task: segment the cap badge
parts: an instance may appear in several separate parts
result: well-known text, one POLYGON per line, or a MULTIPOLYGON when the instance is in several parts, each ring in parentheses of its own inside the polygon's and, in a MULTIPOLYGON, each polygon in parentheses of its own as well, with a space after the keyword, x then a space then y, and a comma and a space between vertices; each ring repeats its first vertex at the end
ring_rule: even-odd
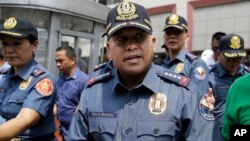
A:
POLYGON ((234 49, 237 49, 241 47, 241 45, 240 40, 238 36, 234 36, 231 38, 231 42, 230 47, 234 49))
POLYGON ((184 63, 178 63, 176 66, 175 71, 176 73, 180 73, 183 69, 184 67, 184 63))
POLYGON ((9 18, 4 22, 4 29, 11 29, 15 27, 17 23, 16 19, 13 17, 9 18))
POLYGON ((172 25, 177 24, 179 23, 179 19, 178 15, 174 14, 175 15, 171 15, 169 19, 168 23, 172 25))
POLYGON ((119 4, 117 8, 118 17, 117 15, 116 20, 124 21, 125 20, 133 20, 139 17, 140 16, 136 13, 134 12, 136 12, 136 8, 134 4, 129 2, 124 2, 120 4, 119 4))
POLYGON ((154 94, 150 97, 149 106, 150 113, 151 113, 155 115, 159 115, 165 112, 163 111, 166 111, 167 105, 167 98, 165 94, 163 93, 156 93, 158 94, 154 94))

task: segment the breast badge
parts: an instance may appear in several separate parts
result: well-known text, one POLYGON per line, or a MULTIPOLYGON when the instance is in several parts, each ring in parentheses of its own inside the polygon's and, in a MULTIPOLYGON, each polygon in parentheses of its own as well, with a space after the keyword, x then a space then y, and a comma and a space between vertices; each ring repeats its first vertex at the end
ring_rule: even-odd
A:
POLYGON ((167 107, 167 98, 165 94, 161 93, 156 93, 158 94, 154 94, 150 97, 149 106, 150 113, 154 114, 155 115, 159 115, 165 112, 167 107))
POLYGON ((36 84, 36 89, 41 95, 48 96, 52 94, 54 90, 53 84, 50 79, 46 78, 43 79, 36 84))
POLYGON ((27 79, 29 80, 23 80, 19 86, 20 91, 21 90, 25 90, 29 85, 32 79, 32 76, 31 76, 27 79))
POLYGON ((184 63, 178 63, 176 66, 175 71, 176 73, 180 73, 183 69, 184 67, 184 63))

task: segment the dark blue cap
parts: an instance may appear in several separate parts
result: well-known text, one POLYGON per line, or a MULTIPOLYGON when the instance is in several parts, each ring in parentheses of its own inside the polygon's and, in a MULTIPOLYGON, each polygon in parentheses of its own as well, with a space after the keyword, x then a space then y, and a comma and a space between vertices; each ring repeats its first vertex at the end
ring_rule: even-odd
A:
POLYGON ((38 36, 37 28, 28 21, 23 19, 18 19, 14 17, 11 17, 7 19, 4 21, 5 22, 0 24, 0 36, 5 35, 11 36, 17 38, 25 38, 29 36, 32 36, 36 38, 37 40, 38 36))
POLYGON ((242 37, 238 35, 234 34, 228 34, 224 36, 220 39, 219 47, 219 51, 226 57, 231 57, 229 58, 236 57, 242 57, 246 56, 246 53, 244 49, 244 41, 242 37))
POLYGON ((111 36, 117 31, 123 28, 128 27, 135 27, 143 30, 150 34, 152 34, 152 30, 151 23, 149 16, 145 8, 142 6, 138 4, 130 2, 121 2, 123 3, 119 3, 116 7, 112 8, 108 14, 107 20, 107 24, 106 31, 103 35, 104 36, 105 34, 108 38, 111 36))
POLYGON ((166 18, 165 25, 163 29, 163 31, 167 30, 169 28, 176 28, 186 32, 188 31, 188 26, 187 22, 184 17, 180 16, 176 14, 172 14, 166 18))

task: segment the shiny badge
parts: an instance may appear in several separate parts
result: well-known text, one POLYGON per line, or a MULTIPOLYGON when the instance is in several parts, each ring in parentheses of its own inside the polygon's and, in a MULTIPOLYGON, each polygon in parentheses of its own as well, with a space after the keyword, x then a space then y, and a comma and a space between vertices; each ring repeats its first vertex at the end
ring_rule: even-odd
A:
POLYGON ((50 79, 46 78, 43 79, 36 84, 36 89, 38 92, 39 93, 42 95, 47 96, 51 95, 53 93, 54 89, 53 85, 50 79))
POLYGON ((178 15, 174 14, 170 16, 168 23, 172 25, 178 24, 179 23, 179 19, 178 15))
POLYGON ((180 73, 183 69, 184 67, 184 63, 178 63, 176 66, 175 71, 176 73, 180 73))
POLYGON ((208 103, 204 97, 204 96, 200 99, 199 106, 199 111, 203 118, 207 120, 211 120, 209 121, 214 120, 215 120, 215 118, 212 112, 209 111, 209 108, 208 103))
POLYGON ((4 22, 4 29, 11 29, 15 27, 17 23, 16 19, 13 17, 9 18, 4 22))
POLYGON ((21 90, 25 90, 29 85, 32 79, 32 76, 31 76, 27 79, 29 80, 23 80, 19 86, 20 91, 21 90))
POLYGON ((206 76, 206 73, 204 68, 200 66, 198 67, 194 70, 194 75, 196 79, 200 80, 204 80, 206 76))
POLYGON ((136 8, 134 4, 129 2, 124 2, 120 4, 119 4, 117 8, 118 17, 117 15, 116 20, 122 21, 127 20, 133 20, 139 17, 139 16, 136 12, 136 8))
POLYGON ((233 49, 237 49, 241 47, 241 45, 240 40, 238 36, 233 36, 230 41, 231 41, 230 44, 231 42, 230 47, 233 49))
POLYGON ((155 115, 159 115, 162 114, 165 110, 166 112, 167 104, 167 98, 165 94, 163 93, 156 93, 158 94, 153 94, 150 98, 149 105, 149 109, 151 113, 155 115))

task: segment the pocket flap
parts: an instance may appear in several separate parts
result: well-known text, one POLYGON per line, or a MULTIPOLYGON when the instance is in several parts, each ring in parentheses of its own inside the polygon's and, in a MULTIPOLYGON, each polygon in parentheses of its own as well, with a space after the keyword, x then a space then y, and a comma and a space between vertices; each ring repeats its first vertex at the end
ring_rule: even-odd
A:
POLYGON ((147 135, 160 136, 165 135, 169 135, 173 136, 175 131, 175 127, 174 122, 168 120, 152 121, 146 120, 142 120, 144 121, 138 121, 138 136, 147 135))
POLYGON ((89 118, 89 127, 90 125, 89 130, 90 130, 89 132, 105 133, 115 134, 116 129, 117 125, 117 119, 113 118, 89 118))

